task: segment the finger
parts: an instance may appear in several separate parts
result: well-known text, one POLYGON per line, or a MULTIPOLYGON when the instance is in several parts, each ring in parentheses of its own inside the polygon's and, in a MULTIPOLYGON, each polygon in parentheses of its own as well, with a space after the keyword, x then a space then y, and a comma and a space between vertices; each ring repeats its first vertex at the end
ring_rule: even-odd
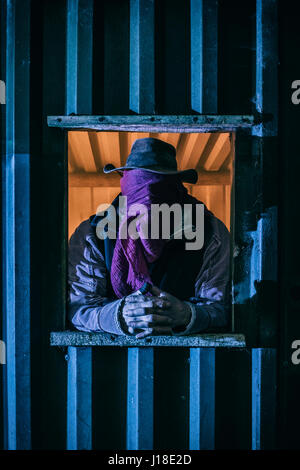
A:
POLYGON ((131 318, 143 316, 147 315, 152 313, 153 309, 147 308, 137 308, 133 310, 126 310, 128 309, 123 310, 123 317, 126 319, 125 317, 129 317, 131 318))
POLYGON ((159 288, 156 286, 152 286, 150 291, 154 296, 158 297, 162 298, 160 297, 168 298, 169 294, 163 291, 159 288))
POLYGON ((129 304, 130 303, 134 303, 142 301, 140 300, 147 301, 149 300, 149 296, 147 296, 140 294, 139 295, 135 294, 131 294, 125 298, 125 302, 129 304))
POLYGON ((164 315, 164 313, 167 313, 165 309, 161 309, 156 307, 154 308, 137 308, 133 310, 128 310, 125 308, 122 313, 122 315, 125 320, 131 318, 141 317, 142 316, 154 314, 161 317, 166 316, 170 317, 168 316, 170 315, 164 315))
POLYGON ((167 334, 172 335, 173 333, 172 328, 169 326, 156 326, 158 327, 153 327, 153 331, 152 334, 155 335, 165 335, 167 334))
POLYGON ((151 314, 149 315, 141 316, 135 319, 131 318, 127 318, 126 321, 127 325, 136 328, 146 328, 158 325, 162 325, 169 326, 173 324, 173 320, 169 317, 161 315, 151 314))
POLYGON ((157 300, 149 302, 144 302, 133 304, 128 304, 124 306, 123 311, 124 312, 134 312, 141 309, 156 310, 166 310, 170 308, 172 304, 168 301, 160 299, 157 299, 157 300))
POLYGON ((131 324, 128 323, 132 328, 137 329, 146 329, 151 327, 150 323, 145 321, 138 321, 134 322, 129 323, 131 324))
POLYGON ((132 310, 138 307, 143 307, 147 308, 152 307, 154 306, 154 302, 151 300, 146 301, 140 300, 142 301, 131 303, 126 304, 126 308, 129 310, 132 310))
POLYGON ((145 338, 146 337, 152 334, 153 329, 152 328, 148 328, 143 331, 138 333, 137 335, 136 333, 136 338, 139 339, 145 338))
POLYGON ((153 300, 154 306, 154 307, 162 310, 169 309, 171 307, 171 303, 168 299, 164 298, 156 298, 153 300))
POLYGON ((163 327, 170 328, 170 326, 172 327, 173 325, 166 325, 168 324, 161 325, 153 324, 148 322, 144 322, 140 321, 142 322, 137 322, 134 324, 132 326, 132 324, 129 326, 135 330, 143 330, 152 328, 153 329, 163 327))
POLYGON ((162 325, 160 324, 165 324, 169 325, 173 323, 173 319, 170 317, 166 315, 157 314, 155 313, 150 314, 139 316, 136 318, 132 317, 128 317, 128 321, 130 322, 143 321, 155 324, 162 325))
POLYGON ((141 339, 150 335, 154 336, 157 335, 172 335, 172 329, 169 327, 165 327, 161 326, 159 327, 149 328, 144 330, 144 331, 138 333, 136 336, 137 339, 141 339))
POLYGON ((163 308, 168 308, 166 307, 170 306, 170 302, 168 299, 160 297, 145 298, 141 296, 141 298, 140 299, 136 299, 133 301, 129 301, 124 304, 129 308, 134 308, 138 305, 141 306, 150 307, 155 305, 159 306, 163 308))
POLYGON ((160 295, 163 291, 156 286, 154 285, 153 284, 150 290, 151 293, 156 296, 159 297, 160 295))

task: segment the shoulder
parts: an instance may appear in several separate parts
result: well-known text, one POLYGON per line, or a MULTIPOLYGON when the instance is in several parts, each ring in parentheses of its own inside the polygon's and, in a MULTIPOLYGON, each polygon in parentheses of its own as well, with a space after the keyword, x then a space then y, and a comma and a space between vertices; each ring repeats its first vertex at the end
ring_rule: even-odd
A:
POLYGON ((206 227, 205 228, 205 238, 206 236, 205 245, 208 246, 213 245, 217 247, 222 245, 223 247, 226 246, 229 250, 230 242, 230 233, 224 223, 211 212, 208 212, 207 216, 205 220, 206 227))
POLYGON ((230 234, 225 224, 218 218, 213 214, 211 214, 211 221, 213 232, 218 238, 223 239, 221 238, 226 238, 226 239, 230 237, 230 234))
POLYGON ((95 230, 92 223, 95 216, 91 216, 90 218, 80 223, 70 238, 70 245, 77 244, 81 244, 88 237, 94 237, 95 235, 95 230))
POLYGON ((69 242, 69 258, 76 258, 84 253, 86 257, 88 252, 92 252, 98 257, 103 258, 104 248, 103 244, 103 240, 98 238, 96 233, 95 218, 96 218, 93 214, 90 218, 80 223, 72 235, 69 242))

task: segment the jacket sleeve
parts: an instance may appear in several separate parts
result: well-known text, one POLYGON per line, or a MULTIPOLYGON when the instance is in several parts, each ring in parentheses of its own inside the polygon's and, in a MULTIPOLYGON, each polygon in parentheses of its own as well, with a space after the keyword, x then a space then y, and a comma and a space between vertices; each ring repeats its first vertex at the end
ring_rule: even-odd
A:
POLYGON ((78 330, 90 332, 107 332, 120 335, 124 335, 119 322, 118 313, 122 299, 114 300, 107 297, 107 273, 104 256, 99 249, 96 237, 90 224, 89 220, 81 223, 70 239, 69 248, 68 287, 68 319, 78 330))
POLYGON ((225 225, 217 218, 213 216, 212 223, 212 235, 207 245, 203 254, 203 262, 195 283, 195 296, 187 300, 192 312, 191 320, 188 326, 181 334, 185 335, 189 334, 193 334, 228 326, 230 309, 230 235, 225 225))

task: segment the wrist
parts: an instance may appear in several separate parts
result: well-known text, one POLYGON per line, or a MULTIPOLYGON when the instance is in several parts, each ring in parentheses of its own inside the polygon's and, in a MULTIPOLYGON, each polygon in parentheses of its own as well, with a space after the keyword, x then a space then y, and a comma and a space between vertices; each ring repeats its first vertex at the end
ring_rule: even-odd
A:
POLYGON ((119 307, 118 314, 118 318, 121 330, 127 335, 129 335, 128 326, 123 315, 123 309, 125 305, 126 297, 123 297, 119 307))
POLYGON ((187 335, 188 334, 192 331, 196 316, 196 312, 195 308, 193 304, 187 301, 184 301, 186 307, 190 310, 186 310, 186 312, 188 312, 187 316, 185 318, 185 322, 184 326, 181 326, 177 328, 173 329, 173 334, 177 336, 187 335))
POLYGON ((182 328, 186 328, 189 324, 191 320, 192 316, 192 312, 190 307, 188 303, 184 302, 182 302, 182 313, 180 321, 181 322, 177 325, 182 328))
POLYGON ((185 318, 185 322, 184 326, 187 327, 189 324, 191 320, 192 316, 192 311, 190 305, 184 302, 186 314, 185 318))

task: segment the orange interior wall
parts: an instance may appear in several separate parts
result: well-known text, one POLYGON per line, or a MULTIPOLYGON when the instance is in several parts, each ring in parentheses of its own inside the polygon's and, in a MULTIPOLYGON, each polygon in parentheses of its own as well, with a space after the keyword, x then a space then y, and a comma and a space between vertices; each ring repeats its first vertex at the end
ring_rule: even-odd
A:
MULTIPOLYGON (((150 134, 156 137, 168 141, 177 147, 178 163, 179 168, 195 167, 199 171, 203 169, 211 175, 212 181, 211 185, 187 185, 188 190, 192 195, 206 204, 208 208, 220 219, 224 222, 230 231, 231 176, 225 184, 212 184, 217 171, 226 169, 232 174, 233 148, 224 148, 229 143, 223 139, 225 143, 215 135, 198 139, 192 135, 194 146, 188 145, 190 143, 188 135, 172 134, 150 134), (203 148, 203 139, 206 144, 203 148)), ((107 163, 112 162, 116 164, 125 162, 131 146, 134 140, 139 137, 144 137, 149 134, 141 133, 124 133, 112 132, 108 133, 84 132, 71 131, 74 135, 70 137, 71 132, 69 132, 69 174, 76 174, 79 178, 85 174, 103 174, 102 167, 107 163), (127 134, 127 140, 123 134, 127 134), (121 138, 116 136, 122 134, 121 138)), ((69 237, 79 224, 97 211, 97 207, 102 203, 110 203, 120 191, 120 187, 106 187, 91 186, 85 187, 81 183, 79 188, 69 184, 69 237)))

